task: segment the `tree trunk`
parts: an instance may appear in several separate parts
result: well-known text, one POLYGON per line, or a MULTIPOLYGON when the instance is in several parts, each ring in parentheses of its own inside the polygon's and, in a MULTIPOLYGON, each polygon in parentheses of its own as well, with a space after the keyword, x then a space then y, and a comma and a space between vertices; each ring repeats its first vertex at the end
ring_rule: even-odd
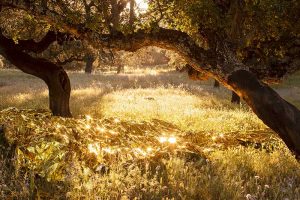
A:
POLYGON ((294 106, 289 103, 283 99, 271 88, 267 85, 259 81, 251 72, 244 70, 239 70, 232 73, 228 78, 228 83, 234 90, 236 92, 243 98, 252 109, 257 116, 268 126, 276 132, 282 139, 291 151, 295 154, 297 159, 300 159, 300 111, 294 106))
POLYGON ((85 73, 90 74, 92 73, 93 69, 93 61, 90 61, 90 60, 86 62, 85 73))
POLYGON ((70 81, 67 74, 62 67, 54 64, 46 60, 38 58, 35 58, 17 48, 15 44, 12 40, 6 38, 0 35, 0 54, 2 55, 14 65, 25 73, 30 74, 39 78, 43 80, 47 85, 49 89, 49 94, 50 110, 52 111, 53 115, 67 117, 71 117, 69 106, 70 93, 71 89, 70 85, 70 81))
POLYGON ((134 26, 135 14, 134 8, 135 4, 135 0, 130 0, 129 4, 130 2, 130 12, 129 25, 132 32, 134 31, 134 28, 133 24, 134 26))
POLYGON ((119 73, 124 72, 124 66, 121 64, 120 63, 117 67, 117 74, 121 74, 119 73))
POLYGON ((92 55, 86 55, 85 57, 86 65, 85 69, 85 73, 90 74, 92 73, 93 69, 93 64, 95 60, 94 56, 92 55))
POLYGON ((240 98, 233 90, 232 93, 231 103, 240 104, 240 98))
POLYGON ((48 74, 49 78, 45 81, 48 87, 49 91, 49 100, 50 110, 52 111, 53 115, 65 117, 71 117, 71 113, 69 107, 70 94, 71 90, 70 81, 66 72, 61 68, 61 69, 56 70, 53 72, 48 74))
POLYGON ((214 83, 214 88, 219 88, 220 86, 220 85, 219 81, 215 80, 214 83))
POLYGON ((112 26, 112 30, 113 34, 114 34, 119 31, 120 21, 120 6, 118 6, 118 1, 116 0, 111 0, 111 23, 113 27, 112 26))

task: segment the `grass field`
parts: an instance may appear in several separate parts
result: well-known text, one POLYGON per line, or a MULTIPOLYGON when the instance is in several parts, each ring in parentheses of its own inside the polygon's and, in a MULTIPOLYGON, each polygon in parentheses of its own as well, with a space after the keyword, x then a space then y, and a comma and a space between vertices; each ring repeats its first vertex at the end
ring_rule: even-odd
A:
MULTIPOLYGON (((172 152, 176 149, 185 149, 198 153, 201 158, 190 160, 174 154, 160 158, 160 162, 147 164, 146 170, 139 164, 141 159, 132 159, 135 163, 130 169, 124 170, 120 163, 127 163, 130 159, 109 163, 110 173, 103 175, 96 174, 79 176, 76 171, 66 180, 68 187, 64 192, 56 195, 61 195, 69 199, 229 199, 246 199, 250 200, 261 199, 284 199, 295 200, 300 199, 300 164, 294 159, 280 139, 254 115, 246 104, 234 105, 230 103, 231 92, 224 88, 214 89, 212 80, 200 82, 188 80, 187 75, 174 72, 170 72, 142 74, 96 74, 88 75, 77 72, 69 72, 72 88, 70 105, 72 114, 76 119, 74 123, 79 123, 87 117, 92 120, 91 125, 100 126, 106 119, 112 130, 120 134, 119 142, 128 144, 128 148, 134 149, 142 154, 147 154, 138 145, 137 139, 132 139, 131 132, 141 124, 137 137, 146 144, 156 138, 163 141, 151 143, 151 148, 172 152), (172 146, 164 141, 168 137, 173 138, 172 146), (156 169, 155 174, 151 173, 152 168, 156 169), (116 120, 121 123, 115 126, 116 120)), ((48 109, 47 86, 36 78, 14 70, 0 70, 0 111, 9 107, 15 107, 19 109, 48 109)), ((274 87, 283 97, 300 108, 300 74, 296 74, 280 84, 274 87)), ((10 187, 0 177, 0 197, 9 194, 11 198, 15 192, 13 183, 10 187)), ((30 194, 30 187, 26 186, 26 180, 21 179, 19 184, 22 189, 18 191, 19 196, 30 194)), ((91 146, 90 151, 98 155, 96 146, 91 146)), ((55 125, 60 119, 56 119, 49 124, 55 125)), ((10 116, 2 116, 6 121, 10 116)), ((144 156, 142 160, 150 158, 144 156)))

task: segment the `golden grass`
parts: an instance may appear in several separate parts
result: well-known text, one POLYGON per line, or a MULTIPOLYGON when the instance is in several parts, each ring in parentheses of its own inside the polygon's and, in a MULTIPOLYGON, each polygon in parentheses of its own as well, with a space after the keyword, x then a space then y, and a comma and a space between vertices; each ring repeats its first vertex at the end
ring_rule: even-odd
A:
MULTIPOLYGON (((76 131, 80 132, 79 137, 81 153, 101 155, 101 163, 110 169, 109 173, 102 174, 87 172, 85 163, 94 163, 85 156, 78 160, 75 148, 72 159, 62 161, 68 168, 63 191, 55 192, 48 197, 76 199, 217 199, 300 199, 300 166, 279 138, 261 122, 245 104, 233 105, 230 102, 231 93, 224 88, 214 89, 212 81, 198 82, 188 80, 186 75, 174 72, 149 74, 96 74, 88 75, 75 72, 69 73, 72 84, 71 109, 76 119, 64 121, 60 118, 33 118, 33 125, 22 129, 26 122, 22 116, 34 111, 24 110, 22 115, 17 111, 2 116, 2 121, 7 120, 14 125, 10 133, 20 134, 17 139, 35 147, 54 140, 63 145, 64 138, 71 139, 76 131), (108 131, 115 133, 104 144, 108 145, 104 150, 95 140, 102 140, 94 127, 106 125, 108 131), (42 135, 38 143, 28 143, 24 141, 34 141, 34 137, 21 139, 28 129, 37 134, 57 135, 54 139, 45 141, 42 135), (177 138, 175 148, 164 148, 167 143, 160 143, 160 136, 177 138), (130 151, 135 155, 146 155, 151 146, 151 151, 159 149, 152 158, 128 157, 130 151), (103 152, 110 153, 118 149, 121 150, 116 161, 110 156, 103 156, 103 152), (18 120, 10 121, 10 116, 16 116, 18 120), (67 128, 74 126, 74 130, 67 128)), ((34 77, 12 70, 2 70, 0 74, 0 110, 9 107, 41 109, 47 109, 48 102, 46 85, 34 77)), ((4 197, 5 191, 9 190, 15 194, 13 187, 21 187, 19 197, 30 194, 30 190, 26 185, 31 176, 24 176, 23 179, 13 178, 19 184, 12 184, 5 189, 0 186, 0 197, 4 197)), ((300 102, 297 93, 292 97, 289 91, 291 84, 297 82, 298 74, 275 88, 284 96, 289 96, 289 100, 294 103, 300 102)), ((298 91, 299 87, 293 86, 291 90, 298 91)), ((41 173, 35 168, 29 168, 36 173, 41 173)), ((49 162, 49 158, 43 158, 45 163, 49 162)), ((5 170, 0 170, 0 175, 5 174, 5 170)), ((0 177, 0 185, 4 184, 0 177)), ((46 198, 46 194, 38 194, 46 198)))
MULTIPOLYGON (((89 114, 96 118, 101 117, 118 117, 130 120, 145 120, 160 119, 174 124, 188 131, 223 131, 227 132, 248 130, 253 128, 258 129, 266 128, 246 106, 239 106, 233 105, 229 102, 230 94, 226 89, 214 89, 212 86, 212 81, 198 82, 188 80, 186 74, 179 74, 175 72, 170 72, 157 75, 146 74, 142 75, 128 74, 123 75, 99 74, 89 75, 78 73, 70 73, 70 77, 72 84, 71 103, 70 107, 74 116, 89 114)), ((3 109, 7 107, 30 108, 37 108, 48 109, 48 104, 47 89, 45 84, 41 81, 31 76, 26 75, 16 71, 2 71, 0 77, 5 86, 0 88, 0 108, 3 109)))

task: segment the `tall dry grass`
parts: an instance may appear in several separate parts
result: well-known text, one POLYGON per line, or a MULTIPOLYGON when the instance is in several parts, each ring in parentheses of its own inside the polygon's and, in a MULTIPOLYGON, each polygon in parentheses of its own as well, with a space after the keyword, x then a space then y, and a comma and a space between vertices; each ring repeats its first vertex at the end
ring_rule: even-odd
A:
MULTIPOLYGON (((88 75, 77 72, 69 72, 72 85, 71 102, 71 110, 75 118, 81 119, 83 115, 88 115, 95 119, 117 118, 126 124, 132 121, 136 123, 154 122, 165 123, 179 130, 184 135, 179 135, 187 142, 199 147, 206 153, 208 160, 198 159, 187 161, 177 156, 162 159, 164 170, 168 177, 167 182, 154 176, 151 171, 144 170, 137 165, 125 170, 117 163, 111 166, 111 172, 106 175, 95 175, 87 177, 77 171, 79 163, 74 162, 72 176, 67 180, 69 188, 62 196, 69 199, 194 199, 246 199, 250 200, 259 199, 300 199, 300 166, 281 141, 253 113, 244 102, 240 105, 234 105, 230 103, 231 92, 224 88, 214 89, 212 80, 201 82, 188 80, 187 75, 174 72, 153 73, 151 70, 149 74, 96 74, 88 75)), ((0 75, 0 110, 9 107, 41 109, 48 109, 47 87, 43 82, 33 77, 14 70, 1 70, 0 75)), ((297 85, 300 79, 298 73, 280 85, 274 86, 281 95, 296 105, 300 105, 300 89, 297 85)), ((24 184, 23 195, 28 194, 26 180, 19 179, 19 185, 24 184)), ((126 130, 130 132, 130 126, 126 126, 126 130)), ((4 184, 0 177, 0 185, 4 184)))

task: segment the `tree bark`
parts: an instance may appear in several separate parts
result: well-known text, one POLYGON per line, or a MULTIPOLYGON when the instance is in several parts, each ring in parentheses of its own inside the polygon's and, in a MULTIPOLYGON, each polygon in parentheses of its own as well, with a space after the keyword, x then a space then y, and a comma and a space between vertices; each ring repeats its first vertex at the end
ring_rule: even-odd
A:
POLYGON ((130 0, 130 10, 129 25, 132 32, 134 31, 134 27, 135 13, 134 8, 135 4, 135 0, 130 0))
POLYGON ((92 73, 93 69, 93 64, 95 60, 94 56, 92 55, 86 55, 85 57, 86 65, 85 69, 85 73, 90 74, 92 73))
POLYGON ((91 74, 93 70, 93 62, 86 62, 85 73, 87 74, 91 74))
POLYGON ((48 87, 49 91, 49 103, 50 109, 55 116, 70 117, 72 116, 70 111, 69 104, 71 88, 70 81, 67 74, 64 70, 65 69, 61 68, 55 70, 51 73, 48 74, 48 77, 46 81, 45 81, 48 87))
POLYGON ((289 149, 295 154, 297 159, 300 159, 300 111, 294 106, 280 97, 274 90, 267 85, 261 82, 257 79, 255 75, 248 71, 244 70, 239 70, 232 73, 228 78, 227 82, 234 90, 239 96, 243 98, 252 109, 254 112, 263 122, 277 133, 278 133, 289 149))
POLYGON ((67 74, 62 67, 54 64, 44 59, 35 58, 25 53, 18 48, 12 40, 6 38, 0 34, 0 54, 3 56, 19 69, 25 73, 30 74, 39 78, 43 80, 47 85, 49 89, 49 98, 50 110, 52 111, 53 115, 67 117, 71 117, 71 113, 69 107, 70 91, 71 93, 70 81, 67 74))
POLYGON ((232 92, 231 103, 240 104, 240 98, 233 90, 232 92))

